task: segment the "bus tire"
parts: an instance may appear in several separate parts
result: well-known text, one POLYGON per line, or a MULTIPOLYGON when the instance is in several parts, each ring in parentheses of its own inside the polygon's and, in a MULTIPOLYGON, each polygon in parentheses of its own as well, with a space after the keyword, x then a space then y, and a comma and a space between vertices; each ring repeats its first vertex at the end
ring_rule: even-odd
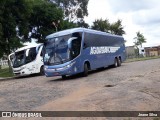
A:
POLYGON ((68 77, 66 75, 62 75, 62 79, 66 79, 68 77))
POLYGON ((84 77, 88 76, 88 73, 89 69, 87 63, 85 63, 84 66, 84 70, 83 75, 84 77))
POLYGON ((41 66, 40 71, 40 75, 44 75, 45 74, 44 71, 44 66, 41 66))
POLYGON ((114 68, 118 67, 118 59, 116 58, 115 57, 113 66, 114 68))
POLYGON ((118 67, 121 66, 121 62, 122 64, 121 59, 120 57, 118 60, 118 65, 117 63, 118 67))

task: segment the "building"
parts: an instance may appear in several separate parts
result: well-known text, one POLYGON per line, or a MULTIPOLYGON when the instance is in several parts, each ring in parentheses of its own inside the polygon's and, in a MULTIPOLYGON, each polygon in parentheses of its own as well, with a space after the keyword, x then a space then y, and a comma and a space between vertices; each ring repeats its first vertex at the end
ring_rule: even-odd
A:
POLYGON ((135 57, 135 50, 134 46, 127 46, 126 49, 126 54, 127 58, 131 58, 135 57))
POLYGON ((146 56, 160 56, 160 46, 156 46, 152 47, 145 47, 145 52, 146 56))

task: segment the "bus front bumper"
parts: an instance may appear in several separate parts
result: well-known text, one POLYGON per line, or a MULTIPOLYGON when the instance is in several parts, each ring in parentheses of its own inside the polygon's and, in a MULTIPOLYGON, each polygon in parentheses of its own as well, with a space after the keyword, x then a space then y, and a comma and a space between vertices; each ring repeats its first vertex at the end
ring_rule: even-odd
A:
POLYGON ((20 66, 22 67, 14 68, 13 67, 13 72, 15 76, 26 76, 32 74, 33 69, 32 71, 32 69, 27 69, 26 66, 20 66))
POLYGON ((51 68, 50 66, 50 68, 46 66, 44 68, 46 77, 60 76, 65 75, 72 75, 77 73, 77 69, 74 65, 73 63, 71 64, 69 64, 65 66, 61 67, 57 67, 51 68))

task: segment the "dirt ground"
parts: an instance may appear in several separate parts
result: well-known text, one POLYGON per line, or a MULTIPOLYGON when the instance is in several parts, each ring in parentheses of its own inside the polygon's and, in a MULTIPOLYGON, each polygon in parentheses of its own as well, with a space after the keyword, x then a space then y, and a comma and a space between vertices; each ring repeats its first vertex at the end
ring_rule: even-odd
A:
MULTIPOLYGON (((94 71, 90 72, 89 77, 82 77, 79 75, 71 77, 65 80, 62 80, 61 77, 55 77, 47 78, 44 76, 39 76, 35 75, 16 79, 6 80, 0 80, 0 102, 1 110, 6 111, 29 111, 33 110, 40 111, 160 111, 160 59, 154 59, 156 60, 138 61, 140 62, 123 63, 121 67, 115 68, 107 68, 94 71)), ((90 120, 101 119, 130 120, 134 119, 139 120, 143 119, 154 120, 152 119, 158 120, 160 118, 151 118, 147 117, 139 118, 115 118, 92 118, 88 117, 82 118, 47 118, 50 119, 70 119, 68 120, 85 119, 90 120)))

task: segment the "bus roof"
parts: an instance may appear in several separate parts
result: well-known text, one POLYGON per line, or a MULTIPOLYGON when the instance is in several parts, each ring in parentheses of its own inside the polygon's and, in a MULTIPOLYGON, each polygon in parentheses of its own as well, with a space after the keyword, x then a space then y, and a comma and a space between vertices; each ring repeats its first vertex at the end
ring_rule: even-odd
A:
POLYGON ((47 39, 55 37, 62 36, 74 33, 75 32, 85 32, 97 34, 104 35, 112 36, 119 37, 123 37, 121 36, 115 35, 108 33, 95 30, 83 28, 71 28, 73 29, 69 29, 61 31, 48 35, 46 38, 47 39))
POLYGON ((38 43, 40 44, 31 44, 20 48, 15 51, 16 52, 17 52, 27 49, 34 47, 36 47, 42 45, 42 43, 38 43))

